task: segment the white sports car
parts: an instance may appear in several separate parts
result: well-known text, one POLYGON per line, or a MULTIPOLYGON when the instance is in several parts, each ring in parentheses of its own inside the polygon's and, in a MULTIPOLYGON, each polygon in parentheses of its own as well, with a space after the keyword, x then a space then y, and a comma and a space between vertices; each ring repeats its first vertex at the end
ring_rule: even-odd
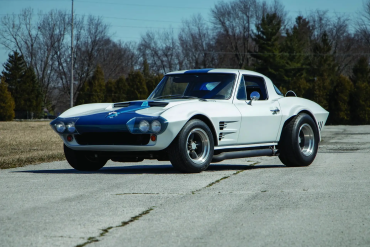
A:
POLYGON ((278 156, 286 166, 309 166, 313 161, 317 153, 321 132, 329 113, 315 102, 295 96, 294 92, 288 92, 285 97, 269 78, 253 71, 226 69, 199 69, 173 72, 166 74, 147 100, 116 103, 102 103, 81 105, 71 108, 51 122, 51 126, 60 136, 64 142, 64 150, 66 158, 70 165, 77 170, 89 171, 101 169, 109 159, 119 162, 138 162, 147 159, 169 160, 176 169, 186 172, 202 172, 213 162, 218 162, 227 159, 262 156, 278 156))

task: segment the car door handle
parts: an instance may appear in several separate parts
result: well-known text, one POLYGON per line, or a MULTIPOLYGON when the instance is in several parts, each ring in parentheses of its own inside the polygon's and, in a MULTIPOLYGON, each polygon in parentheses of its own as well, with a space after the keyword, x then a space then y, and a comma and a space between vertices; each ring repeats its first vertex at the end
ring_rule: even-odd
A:
POLYGON ((280 110, 279 108, 275 108, 277 109, 269 110, 274 114, 276 114, 281 111, 280 110))

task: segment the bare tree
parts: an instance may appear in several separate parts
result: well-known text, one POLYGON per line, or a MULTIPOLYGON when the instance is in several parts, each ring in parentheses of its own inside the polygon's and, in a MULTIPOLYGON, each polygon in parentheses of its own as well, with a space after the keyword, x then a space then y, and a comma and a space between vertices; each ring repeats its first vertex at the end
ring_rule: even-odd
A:
POLYGON ((183 21, 181 30, 178 37, 181 50, 181 55, 183 58, 183 65, 187 68, 207 68, 214 67, 217 63, 216 59, 216 55, 214 52, 213 34, 211 32, 206 22, 199 13, 198 15, 194 15, 191 19, 183 21))
POLYGON ((313 30, 311 40, 314 42, 320 40, 323 34, 327 33, 329 37, 332 48, 331 53, 334 57, 338 67, 338 73, 346 75, 350 75, 352 67, 358 58, 358 54, 361 50, 359 44, 358 39, 349 31, 350 19, 348 16, 341 14, 336 14, 333 16, 329 16, 328 11, 317 10, 309 13, 308 19, 310 22, 312 30, 313 30))
POLYGON ((356 20, 356 31, 367 44, 368 45, 370 45, 370 0, 367 0, 363 2, 363 6, 362 11, 361 10, 358 14, 358 18, 356 20))
POLYGON ((6 15, 1 20, 0 43, 2 44, 10 50, 18 50, 24 57, 28 66, 32 66, 35 70, 37 78, 42 86, 44 97, 44 105, 46 106, 51 100, 50 94, 53 87, 57 84, 55 72, 56 61, 54 51, 63 40, 67 29, 67 21, 65 12, 54 10, 45 15, 40 12, 37 19, 34 18, 35 15, 32 9, 28 8, 21 11, 21 13, 17 15, 6 15))
POLYGON ((160 72, 164 74, 170 71, 181 69, 183 66, 183 62, 180 58, 179 47, 177 40, 172 29, 171 29, 160 32, 147 31, 145 35, 142 36, 138 48, 138 50, 142 58, 147 60, 149 64, 154 71, 160 72))
POLYGON ((225 39, 219 39, 219 47, 227 48, 222 52, 232 52, 235 58, 238 68, 243 68, 245 65, 250 66, 250 57, 247 52, 252 49, 250 46, 251 42, 251 34, 256 22, 256 12, 257 4, 256 0, 240 0, 228 3, 226 2, 220 2, 211 9, 212 21, 214 28, 218 34, 216 35, 225 39))
MULTIPOLYGON (((101 18, 92 16, 85 17, 83 16, 77 16, 74 21, 74 47, 75 47, 73 56, 74 64, 73 63, 74 71, 74 101, 76 100, 79 90, 92 74, 96 67, 101 62, 100 60, 103 56, 102 54, 106 51, 107 47, 106 47, 109 42, 108 26, 102 22, 101 18)), ((70 80, 71 70, 70 65, 71 59, 70 40, 70 27, 68 31, 64 36, 64 43, 59 43, 54 52, 56 59, 57 67, 56 71, 59 83, 62 88, 62 90, 66 95, 70 96, 70 80)), ((70 23, 70 19, 68 19, 68 23, 70 23)))
POLYGON ((123 75, 127 76, 129 72, 137 67, 138 61, 138 56, 136 52, 136 45, 133 43, 127 42, 129 43, 124 43, 120 41, 119 42, 115 42, 108 37, 104 42, 104 48, 98 55, 97 59, 101 67, 104 72, 105 80, 107 81, 110 79, 117 79, 123 75))

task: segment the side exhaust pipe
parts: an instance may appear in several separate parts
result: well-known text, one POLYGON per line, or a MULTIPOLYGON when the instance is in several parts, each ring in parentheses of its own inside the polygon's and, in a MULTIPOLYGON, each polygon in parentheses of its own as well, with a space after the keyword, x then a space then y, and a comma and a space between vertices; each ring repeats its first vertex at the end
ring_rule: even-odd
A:
POLYGON ((227 159, 234 159, 250 157, 268 156, 272 156, 276 155, 276 151, 274 148, 268 148, 270 149, 265 149, 245 150, 241 151, 225 152, 213 156, 212 162, 220 162, 227 159))

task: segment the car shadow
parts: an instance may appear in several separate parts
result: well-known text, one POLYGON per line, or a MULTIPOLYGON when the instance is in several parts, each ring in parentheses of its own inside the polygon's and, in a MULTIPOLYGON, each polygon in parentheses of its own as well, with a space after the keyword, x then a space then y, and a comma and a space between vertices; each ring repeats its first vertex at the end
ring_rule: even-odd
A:
MULTIPOLYGON (((171 164, 166 164, 164 165, 140 165, 126 166, 108 167, 104 167, 97 171, 78 171, 72 168, 68 169, 61 169, 39 170, 34 170, 12 171, 18 173, 27 173, 50 174, 185 174, 174 169, 171 164)), ((275 168, 287 168, 283 165, 268 165, 254 166, 229 164, 211 164, 205 172, 213 172, 231 170, 239 171, 240 170, 266 169, 275 168)))

